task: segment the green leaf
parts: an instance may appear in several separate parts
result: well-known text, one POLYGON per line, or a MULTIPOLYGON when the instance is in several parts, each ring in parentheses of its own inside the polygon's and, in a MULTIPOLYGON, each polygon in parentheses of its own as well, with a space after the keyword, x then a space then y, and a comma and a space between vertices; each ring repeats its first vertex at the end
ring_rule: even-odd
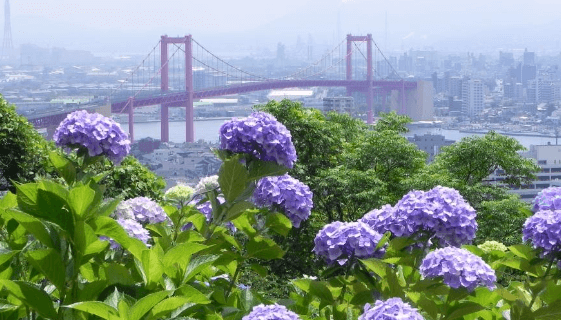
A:
POLYGON ((246 212, 238 217, 234 220, 232 222, 236 228, 240 231, 241 231, 247 235, 251 238, 255 236, 257 232, 253 227, 254 222, 255 224, 255 219, 253 218, 253 214, 250 214, 246 212))
POLYGON ((448 310, 448 316, 445 318, 451 320, 456 319, 460 319, 464 317, 466 315, 477 312, 486 308, 477 303, 470 301, 466 301, 468 302, 462 302, 452 307, 448 310))
POLYGON ((309 293, 313 295, 330 304, 334 303, 334 299, 332 294, 330 290, 328 288, 325 283, 318 281, 311 281, 310 286, 309 293))
POLYGON ((110 263, 103 266, 104 271, 106 280, 110 285, 115 284, 120 284, 128 286, 132 285, 136 282, 130 273, 130 269, 120 264, 114 263, 110 263))
POLYGON ((207 297, 207 296, 202 293, 198 290, 191 286, 187 285, 184 285, 179 288, 176 291, 177 294, 182 296, 188 299, 188 302, 198 304, 207 304, 211 302, 207 297))
POLYGON ((20 209, 26 212, 31 214, 39 211, 37 203, 38 183, 20 184, 15 183, 15 186, 17 191, 16 193, 18 205, 20 209))
POLYGON ((96 205, 94 202, 96 195, 95 191, 86 185, 81 185, 83 186, 76 187, 70 190, 68 198, 68 202, 73 213, 79 217, 84 218, 88 212, 88 210, 96 205))
POLYGON ((74 218, 68 210, 68 204, 65 198, 61 195, 62 191, 58 190, 59 185, 51 183, 47 183, 47 181, 42 181, 41 184, 44 185, 46 189, 40 188, 37 191, 37 203, 40 213, 29 213, 35 216, 57 224, 62 229, 72 236, 74 235, 74 218))
POLYGON ((29 251, 25 254, 28 261, 32 264, 34 268, 38 270, 48 279, 56 286, 59 291, 63 291, 65 287, 65 267, 62 258, 58 252, 53 249, 45 249, 41 250, 29 251))
POLYGON ((533 314, 536 319, 540 319, 555 320, 561 319, 561 300, 558 300, 554 302, 547 305, 547 306, 537 310, 533 314))
POLYGON ((94 219, 91 223, 92 228, 97 235, 103 235, 113 239, 118 243, 125 249, 129 251, 136 259, 142 260, 142 252, 147 249, 146 245, 141 241, 135 238, 129 237, 125 230, 118 224, 116 220, 108 217, 101 216, 94 219))
POLYGON ((175 246, 165 253, 163 260, 163 264, 166 274, 172 278, 176 279, 182 276, 185 272, 187 266, 193 254, 202 250, 203 250, 209 247, 203 244, 195 243, 182 243, 175 246))
POLYGON ((189 298, 184 296, 174 296, 176 297, 171 297, 164 300, 157 304, 150 312, 149 319, 160 319, 164 318, 175 310, 180 308, 187 304, 190 304, 189 298))
POLYGON ((373 272, 380 277, 383 278, 386 276, 387 272, 386 270, 387 264, 377 259, 371 258, 373 259, 361 260, 360 260, 366 267, 369 270, 373 272))
POLYGON ((222 191, 225 197, 226 201, 230 203, 234 201, 246 188, 248 177, 247 171, 241 163, 239 157, 234 157, 230 159, 225 160, 220 169, 219 174, 219 184, 222 191))
POLYGON ((280 246, 278 246, 272 239, 264 238, 259 236, 249 240, 247 247, 247 258, 257 258, 267 260, 278 259, 282 258, 285 253, 280 246))
POLYGON ((226 215, 226 217, 225 221, 231 221, 235 219, 241 215, 247 210, 253 208, 254 208, 254 204, 250 202, 246 201, 240 201, 242 202, 237 202, 227 210, 226 215))
POLYGON ((38 219, 28 214, 23 212, 16 209, 8 209, 5 214, 10 217, 16 221, 21 225, 38 240, 42 243, 48 247, 53 248, 54 246, 51 237, 44 224, 38 219))
POLYGON ((253 160, 249 168, 249 173, 248 180, 258 180, 264 177, 269 176, 277 176, 282 175, 288 172, 289 170, 287 167, 280 165, 273 161, 253 160))
POLYGON ((267 268, 266 268, 259 264, 255 263, 253 264, 251 264, 251 269, 260 276, 264 278, 265 277, 267 276, 268 272, 267 268))
POLYGON ((92 314, 107 320, 112 319, 114 317, 118 317, 118 310, 103 302, 97 301, 87 301, 85 302, 80 302, 65 306, 64 307, 70 308, 92 314))
POLYGON ((36 311, 43 317, 47 318, 58 319, 58 315, 48 294, 44 291, 34 287, 27 283, 22 281, 0 280, 0 287, 4 287, 7 291, 32 309, 36 311))
POLYGON ((266 227, 283 236, 287 236, 292 228, 292 224, 289 218, 283 214, 279 213, 269 213, 266 217, 266 221, 265 225, 266 227))
POLYGON ((172 291, 161 291, 154 293, 150 294, 138 300, 130 309, 128 316, 128 320, 139 320, 147 313, 157 304, 168 296, 172 291))
POLYGON ((194 277, 202 270, 208 267, 214 263, 220 256, 218 255, 203 255, 199 256, 193 257, 187 266, 184 277, 182 282, 185 283, 192 279, 194 277))
POLYGON ((70 186, 76 181, 76 170, 73 164, 67 159, 60 155, 56 151, 52 151, 49 155, 52 164, 53 164, 57 171, 70 186))
POLYGON ((141 259, 143 271, 146 278, 145 282, 147 286, 152 287, 161 280, 164 270, 163 262, 164 254, 163 250, 159 245, 155 245, 151 249, 142 251, 142 259, 141 259))
POLYGON ((515 245, 511 246, 508 248, 511 252, 517 256, 522 258, 528 261, 530 261, 535 258, 535 253, 533 249, 527 245, 519 244, 520 245, 515 245))
POLYGON ((0 265, 2 265, 7 262, 12 260, 12 259, 16 254, 20 252, 19 250, 14 250, 12 251, 4 249, 0 249, 0 265))

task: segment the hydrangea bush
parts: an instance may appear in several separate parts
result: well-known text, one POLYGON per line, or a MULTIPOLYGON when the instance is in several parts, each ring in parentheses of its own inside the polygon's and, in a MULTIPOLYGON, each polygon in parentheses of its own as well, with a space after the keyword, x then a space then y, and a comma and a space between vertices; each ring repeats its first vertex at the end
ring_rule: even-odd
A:
POLYGON ((53 138, 57 146, 69 148, 76 148, 85 149, 90 157, 101 155, 105 156, 115 163, 120 163, 130 150, 130 141, 127 134, 123 131, 119 124, 111 119, 96 113, 89 113, 83 110, 71 112, 64 121, 62 121, 54 133, 53 138))
POLYGON ((271 297, 256 291, 251 275, 263 279, 268 276, 269 261, 283 258, 286 249, 280 241, 308 217, 313 204, 310 190, 286 174, 297 159, 289 132, 270 115, 259 113, 225 123, 220 132, 221 149, 215 153, 223 162, 217 177, 202 179, 194 194, 189 188, 169 190, 167 200, 180 200, 178 204, 161 206, 147 198, 137 198, 122 202, 118 199, 104 199, 103 177, 84 174, 94 162, 105 157, 117 162, 129 149, 127 140, 111 122, 98 115, 79 112, 68 117, 57 130, 57 143, 66 148, 78 148, 78 158, 54 154, 49 157, 66 184, 46 179, 27 184, 16 184, 17 194, 9 193, 0 200, 0 221, 3 225, 0 260, 0 298, 3 302, 2 319, 86 319, 91 316, 107 319, 304 319, 337 320, 360 319, 501 319, 505 313, 512 319, 556 319, 561 311, 559 288, 559 222, 555 191, 544 191, 536 201, 540 207, 524 226, 524 240, 532 243, 533 247, 523 244, 507 247, 490 241, 477 247, 469 245, 476 231, 475 212, 456 190, 439 186, 427 191, 410 191, 394 206, 387 205, 369 212, 358 221, 328 223, 316 234, 313 251, 323 266, 316 275, 292 280, 293 289, 284 297, 271 297), (514 269, 523 274, 518 281, 497 284, 495 274, 514 269), (222 226, 237 228, 235 235, 222 226), (274 210, 257 209, 255 203, 274 210), (412 246, 425 249, 411 251, 412 246))

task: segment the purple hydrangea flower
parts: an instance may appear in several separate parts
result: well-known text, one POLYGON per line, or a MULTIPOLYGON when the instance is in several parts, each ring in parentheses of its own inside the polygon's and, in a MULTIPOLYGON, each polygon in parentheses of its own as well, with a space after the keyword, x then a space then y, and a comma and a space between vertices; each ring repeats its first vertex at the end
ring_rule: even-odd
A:
POLYGON ((220 149, 228 150, 234 153, 244 153, 251 154, 257 158, 264 161, 273 161, 288 168, 292 168, 297 158, 295 149, 291 139, 291 135, 285 126, 277 121, 272 115, 261 112, 255 112, 246 118, 239 119, 235 118, 224 123, 221 127, 219 132, 220 136, 220 149))
POLYGON ((495 289, 496 276, 494 270, 479 257, 465 249, 453 247, 445 247, 447 248, 438 249, 429 253, 423 260, 420 269, 420 273, 427 278, 431 278, 442 277, 444 283, 452 288, 458 288, 463 287, 472 292, 477 286, 486 286, 491 290, 495 289))
POLYGON ((167 215, 161 206, 149 198, 143 197, 137 197, 121 202, 116 209, 114 215, 118 218, 132 219, 143 224, 154 224, 166 221, 170 221, 167 215))
POLYGON ((469 243, 474 239, 477 228, 476 212, 455 189, 438 186, 426 192, 414 190, 405 195, 393 208, 387 205, 381 208, 367 213, 361 220, 369 225, 379 233, 392 232, 393 236, 403 237, 427 235, 439 239, 439 246, 458 246, 469 243))
MULTIPOLYGON (((150 246, 149 241, 151 238, 148 230, 144 229, 142 225, 133 219, 117 218, 117 222, 122 226, 129 236, 140 240, 148 246, 150 246)), ((116 249, 120 248, 120 245, 112 239, 103 236, 100 237, 101 240, 110 240, 110 249, 116 249)))
POLYGON ((270 305, 262 305, 255 306, 251 312, 247 315, 242 318, 242 320, 298 320, 300 319, 297 314, 289 310, 284 306, 276 304, 270 305))
POLYGON ((377 300, 374 305, 366 304, 364 308, 364 313, 359 316, 358 320, 422 320, 424 319, 419 313, 416 308, 411 307, 408 303, 404 303, 400 298, 391 298, 385 301, 377 300))
POLYGON ((351 256, 360 258, 382 257, 386 249, 382 248, 376 251, 376 247, 382 236, 382 235, 375 231, 366 224, 362 222, 341 222, 337 221, 332 223, 325 225, 323 229, 319 231, 314 240, 315 246, 313 250, 317 255, 323 257, 328 263, 332 263, 336 261, 341 265, 345 264, 351 256))
POLYGON ((113 162, 117 164, 130 152, 130 141, 127 134, 122 130, 119 124, 109 118, 96 113, 89 113, 84 110, 71 112, 60 124, 52 137, 58 146, 74 148, 78 147, 87 149, 89 156, 105 155, 113 162))
POLYGON ((295 228, 299 228, 302 221, 306 220, 310 215, 313 204, 312 200, 313 195, 309 187, 298 180, 286 174, 281 176, 273 176, 264 178, 259 181, 254 192, 253 197, 255 204, 260 207, 268 207, 283 212, 291 221, 295 228))
POLYGON ((549 187, 540 191, 533 201, 533 211, 536 212, 544 210, 561 210, 561 187, 549 187))
POLYGON ((542 210, 544 211, 539 211, 532 216, 526 219, 523 229, 523 241, 527 241, 531 240, 534 248, 539 248, 543 249, 543 254, 547 256, 559 252, 561 248, 561 210, 542 210))

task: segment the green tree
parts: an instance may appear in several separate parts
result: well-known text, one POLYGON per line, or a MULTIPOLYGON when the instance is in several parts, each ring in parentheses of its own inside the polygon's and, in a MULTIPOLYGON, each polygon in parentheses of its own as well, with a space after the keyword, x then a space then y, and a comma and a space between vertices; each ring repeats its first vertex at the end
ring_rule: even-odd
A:
POLYGON ((102 182, 107 188, 104 195, 111 198, 121 197, 125 200, 141 196, 150 198, 157 201, 163 200, 163 191, 166 185, 164 179, 154 173, 142 164, 135 158, 129 155, 118 166, 114 166, 109 160, 104 161, 103 166, 96 168, 96 173, 108 172, 102 182))
POLYGON ((6 100, 0 96, 0 190, 4 190, 9 189, 15 191, 11 181, 17 181, 23 183, 33 181, 35 176, 44 174, 49 147, 45 140, 26 119, 25 117, 18 115, 13 105, 8 104, 6 100))

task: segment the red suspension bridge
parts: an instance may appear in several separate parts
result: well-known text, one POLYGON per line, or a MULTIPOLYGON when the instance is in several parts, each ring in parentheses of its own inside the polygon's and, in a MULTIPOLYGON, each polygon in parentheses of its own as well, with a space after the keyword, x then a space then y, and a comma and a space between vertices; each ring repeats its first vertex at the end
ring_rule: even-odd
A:
MULTIPOLYGON (((426 93, 418 92, 418 88, 425 85, 401 79, 397 80, 385 80, 375 75, 376 71, 373 64, 373 46, 389 64, 370 34, 363 36, 350 35, 316 62, 289 75, 279 78, 271 78, 244 71, 213 54, 189 35, 182 37, 173 37, 163 36, 141 63, 132 71, 129 76, 117 89, 113 90, 109 98, 111 113, 128 113, 129 133, 132 141, 134 137, 134 109, 146 106, 160 105, 161 115, 161 141, 169 142, 169 107, 186 107, 186 142, 194 142, 194 117, 193 102, 198 99, 266 90, 300 87, 345 87, 349 96, 354 92, 361 92, 365 95, 368 114, 368 124, 373 122, 374 95, 381 97, 384 106, 389 93, 396 111, 405 114, 421 108, 417 105, 427 100, 426 93)), ((37 126, 44 126, 60 122, 67 114, 63 113, 29 119, 37 126)), ((432 95, 429 102, 432 106, 432 95)))

